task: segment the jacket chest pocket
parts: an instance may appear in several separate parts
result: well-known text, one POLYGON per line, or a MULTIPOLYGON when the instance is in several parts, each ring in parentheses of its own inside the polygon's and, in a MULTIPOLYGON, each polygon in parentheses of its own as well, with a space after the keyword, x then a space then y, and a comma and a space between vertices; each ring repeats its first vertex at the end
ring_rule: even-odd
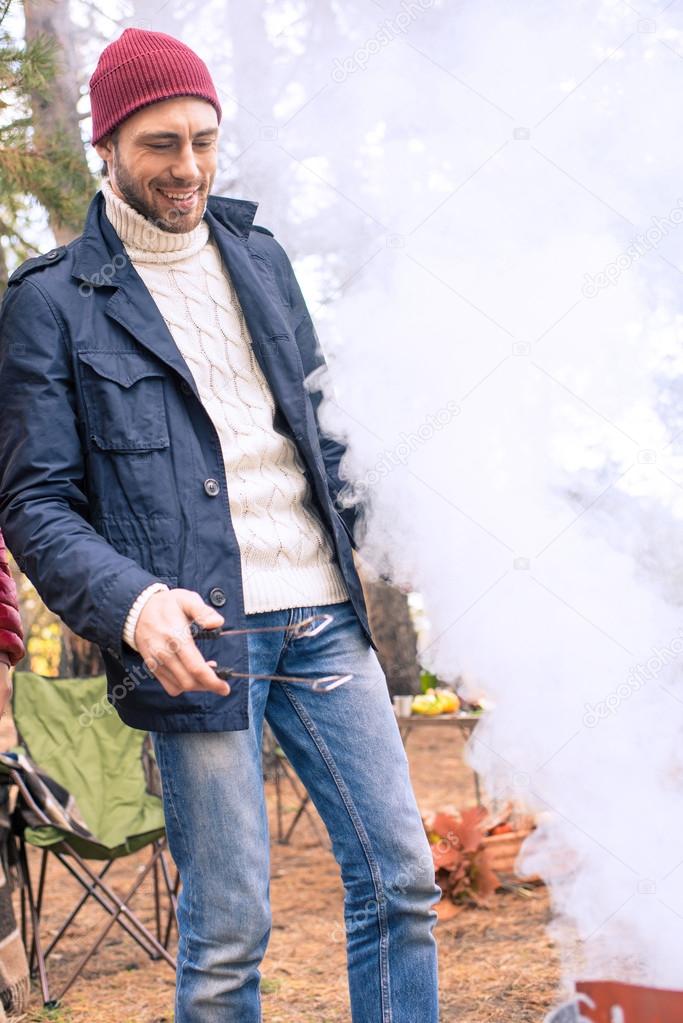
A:
POLYGON ((164 369, 151 363, 136 351, 78 351, 79 370, 91 440, 101 449, 116 451, 143 451, 167 447, 169 440, 164 393, 164 369))

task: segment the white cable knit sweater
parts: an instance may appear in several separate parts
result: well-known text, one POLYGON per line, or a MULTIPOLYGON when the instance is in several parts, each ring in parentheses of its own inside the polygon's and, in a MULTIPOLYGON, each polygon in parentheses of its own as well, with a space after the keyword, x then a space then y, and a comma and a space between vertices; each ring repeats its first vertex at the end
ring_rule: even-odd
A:
MULTIPOLYGON (((107 215, 159 309, 178 348, 193 375, 200 397, 218 432, 227 479, 230 513, 240 550, 246 613, 345 601, 349 598, 329 535, 313 507, 310 488, 295 444, 273 428, 275 406, 271 391, 252 350, 249 332, 234 288, 204 219, 193 231, 177 234, 162 231, 114 194, 106 177, 102 183, 107 215)), ((143 605, 159 585, 145 589, 131 608, 124 629, 124 640, 134 648, 134 630, 143 605)))

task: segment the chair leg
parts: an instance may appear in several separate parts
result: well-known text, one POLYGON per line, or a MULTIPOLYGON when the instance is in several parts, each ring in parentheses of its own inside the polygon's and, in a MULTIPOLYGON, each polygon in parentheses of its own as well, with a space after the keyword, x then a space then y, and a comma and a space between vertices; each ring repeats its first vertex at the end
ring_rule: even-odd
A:
POLYGON ((176 867, 176 875, 171 889, 169 889, 170 903, 163 943, 164 947, 168 948, 172 926, 174 923, 176 928, 176 933, 179 933, 177 910, 177 898, 180 887, 180 874, 176 867))
POLYGON ((271 758, 273 766, 273 778, 275 790, 276 804, 277 838, 278 844, 285 844, 283 840, 283 811, 282 788, 282 770, 280 764, 280 759, 277 753, 277 743, 269 725, 266 723, 263 735, 263 742, 265 753, 271 758))
POLYGON ((39 917, 41 915, 44 890, 47 865, 48 850, 44 849, 42 850, 37 897, 37 911, 39 917))
POLYGON ((14 860, 17 865, 19 881, 20 917, 20 922, 22 942, 25 950, 28 948, 28 928, 26 898, 26 887, 23 869, 20 856, 18 838, 16 833, 11 833, 8 840, 13 843, 14 855, 14 860))
POLYGON ((264 748, 266 753, 274 758, 274 778, 276 802, 277 842, 283 845, 289 844, 293 833, 302 816, 306 814, 316 835, 319 844, 325 848, 330 848, 330 844, 321 833, 317 821, 309 810, 310 796, 306 791, 303 796, 298 790, 293 777, 288 769, 284 753, 278 754, 278 744, 275 735, 267 725, 264 734, 264 748), (287 780, 299 802, 295 816, 285 832, 284 826, 284 813, 282 789, 283 778, 287 780))
POLYGON ((26 890, 23 878, 23 871, 20 886, 20 908, 21 930, 22 942, 25 949, 27 948, 27 924, 26 901, 26 890))
POLYGON ((118 895, 102 880, 103 874, 97 875, 75 851, 70 849, 69 858, 60 853, 54 853, 65 868, 84 888, 88 888, 88 893, 110 916, 116 916, 116 907, 123 907, 118 911, 124 914, 118 921, 119 924, 150 958, 160 958, 157 944, 151 934, 132 912, 124 905, 118 895), (74 859, 87 877, 82 876, 68 860, 74 859), (87 878, 93 882, 89 887, 87 878), (98 891, 98 887, 102 890, 103 894, 98 891))
MULTIPOLYGON (((169 908, 167 916, 166 927, 162 943, 164 948, 168 949, 170 939, 171 929, 174 921, 178 932, 177 909, 177 897, 180 885, 180 874, 176 867, 175 880, 171 883, 168 865, 163 850, 160 861, 166 891, 169 898, 169 908)), ((162 839, 164 851, 166 848, 166 839, 162 839)))
MULTIPOLYGON (((147 940, 171 966, 175 969, 175 961, 163 946, 159 944, 148 930, 132 913, 127 905, 154 866, 162 851, 161 849, 156 849, 151 858, 125 896, 121 900, 101 882, 102 886, 115 903, 117 908, 112 914, 110 919, 99 932, 94 942, 79 961, 61 990, 59 996, 60 1001, 73 984, 89 961, 96 952, 104 939, 116 922, 121 923, 120 919, 121 914, 125 914, 129 922, 141 931, 147 940)), ((96 877, 89 869, 87 865, 78 854, 73 853, 79 864, 95 881, 96 877)))
POLYGON ((274 779, 276 798, 277 839, 279 844, 284 844, 283 833, 283 811, 282 788, 282 774, 280 765, 277 763, 275 768, 274 779))
MULTIPOLYGON (((47 861, 47 850, 41 850, 39 877, 37 893, 35 900, 35 909, 37 919, 40 921, 42 910, 42 904, 47 861)), ((29 970, 31 975, 35 975, 36 957, 36 943, 35 934, 33 934, 29 957, 29 970)), ((47 958, 46 953, 43 951, 43 960, 47 958)), ((34 901, 32 892, 29 901, 34 901)), ((28 857, 26 861, 28 866, 28 857)))
MULTIPOLYGON (((156 940, 161 943, 161 920, 160 897, 159 874, 159 862, 155 859, 153 870, 154 903, 155 917, 156 940)), ((154 844, 156 848, 157 843, 154 844)))
MULTIPOLYGON (((46 949, 44 954, 46 960, 68 929, 86 902, 88 898, 93 897, 107 912, 111 912, 110 908, 96 891, 95 883, 88 884, 87 880, 83 878, 73 869, 69 863, 57 855, 58 859, 85 890, 81 898, 75 907, 62 924, 46 949)), ((102 879, 112 866, 114 861, 110 860, 98 874, 98 878, 102 879)))
MULTIPOLYGON (((98 875, 75 851, 70 849, 69 854, 78 864, 86 876, 82 876, 72 865, 65 854, 54 852, 56 856, 71 875, 86 889, 81 899, 46 950, 43 950, 40 934, 40 913, 41 901, 35 895, 29 866, 26 843, 20 835, 19 844, 19 863, 22 879, 22 898, 27 902, 31 923, 32 937, 30 961, 32 975, 35 975, 35 964, 39 975, 44 1004, 48 1009, 56 1007, 98 949, 114 923, 118 923, 151 958, 163 958, 175 969, 175 960, 138 918, 132 913, 127 904, 147 877, 159 862, 163 864, 162 869, 171 884, 163 857, 165 842, 155 843, 153 855, 124 897, 120 899, 102 879, 114 861, 109 861, 98 875), (88 951, 80 960, 56 999, 51 997, 46 961, 48 953, 53 950, 85 902, 91 896, 110 915, 110 919, 100 932, 88 951), (104 892, 104 896, 97 891, 98 887, 104 892)), ((44 890, 47 850, 41 850, 42 855, 40 873, 44 890)))
POLYGON ((310 795, 306 791, 303 795, 299 792, 293 775, 284 760, 281 761, 281 768, 283 776, 288 782, 299 801, 299 805, 294 818, 282 839, 280 844, 288 844, 294 831, 301 817, 305 814, 310 822, 319 844, 324 848, 330 849, 330 843, 321 833, 319 827, 318 822, 309 809, 310 795))
POLYGON ((296 811, 295 815, 288 828, 280 844, 289 844, 292 835, 299 821, 306 811, 309 797, 307 792, 306 795, 302 798, 299 806, 296 811))
POLYGON ((31 919, 32 931, 32 944, 30 961, 32 965, 35 953, 44 1005, 47 1008, 56 1008, 59 1000, 51 999, 46 966, 40 938, 40 919, 36 903, 33 896, 33 889, 26 848, 26 844, 22 834, 19 838, 19 858, 23 881, 26 887, 29 911, 31 919))

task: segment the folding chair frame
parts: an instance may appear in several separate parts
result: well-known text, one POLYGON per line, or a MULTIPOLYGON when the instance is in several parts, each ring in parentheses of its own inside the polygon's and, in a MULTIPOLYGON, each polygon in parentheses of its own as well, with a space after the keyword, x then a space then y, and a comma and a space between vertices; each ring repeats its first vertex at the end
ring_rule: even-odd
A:
MULTIPOLYGON (((163 959, 175 970, 176 960, 168 951, 172 925, 177 922, 177 908, 178 874, 172 884, 166 858, 167 848, 166 837, 152 841, 150 858, 124 896, 119 897, 103 879, 116 859, 109 859, 98 873, 79 855, 66 838, 62 840, 61 849, 45 848, 41 850, 38 884, 36 889, 30 870, 25 837, 22 833, 16 836, 18 847, 18 861, 21 878, 21 922, 22 938, 28 954, 31 977, 38 973, 45 1007, 55 1008, 77 979, 116 922, 153 959, 163 959), (56 997, 51 996, 46 961, 89 898, 94 899, 110 916, 68 977, 56 997), (85 890, 75 908, 68 915, 47 947, 43 948, 40 930, 48 855, 56 857, 70 874, 85 890), (129 903, 151 872, 154 889, 156 937, 129 908, 129 903), (164 933, 162 937, 160 872, 169 901, 168 916, 164 933), (31 925, 31 942, 29 950, 27 919, 30 915, 31 925)), ((44 816, 34 802, 19 772, 11 771, 11 776, 25 800, 39 816, 44 816)))
POLYGON ((273 778, 276 797, 277 843, 283 845, 289 844, 293 833, 301 818, 306 815, 316 836, 318 843, 324 848, 330 849, 330 844, 326 837, 321 831, 318 819, 311 810, 309 793, 305 791, 301 793, 297 785, 296 777, 283 752, 278 752, 279 747, 275 735, 267 724, 264 730, 264 745, 265 751, 273 767, 273 778), (284 811, 282 789, 283 779, 286 779, 298 801, 298 805, 294 817, 285 831, 284 826, 284 811))

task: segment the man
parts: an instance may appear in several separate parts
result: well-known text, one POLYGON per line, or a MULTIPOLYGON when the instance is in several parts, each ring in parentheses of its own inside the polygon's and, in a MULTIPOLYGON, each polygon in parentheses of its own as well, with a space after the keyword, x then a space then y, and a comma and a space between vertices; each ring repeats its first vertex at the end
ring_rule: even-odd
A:
POLYGON ((253 225, 257 203, 212 196, 221 109, 208 69, 186 45, 164 34, 129 29, 103 52, 90 83, 94 146, 107 167, 101 190, 92 201, 81 238, 24 264, 12 276, 0 319, 0 522, 10 548, 45 600, 73 630, 102 647, 112 701, 126 723, 151 732, 160 769, 170 848, 181 873, 176 1023, 252 1023, 260 1019, 259 968, 270 932, 268 837, 260 754, 264 716, 304 783, 327 826, 344 881, 349 981, 355 1023, 435 1023, 438 1017, 433 905, 439 894, 394 715, 371 635, 352 552, 353 515, 339 506, 341 446, 320 434, 316 421, 321 391, 308 378, 326 364, 289 259, 269 230, 253 225), (259 675, 313 676, 352 672, 352 681, 324 695, 301 683, 268 682, 259 675), (297 637, 290 627, 322 612, 334 620, 314 637, 297 637), (194 624, 240 631, 194 640, 188 627, 194 624), (215 672, 220 665, 234 671, 230 685, 215 672))

